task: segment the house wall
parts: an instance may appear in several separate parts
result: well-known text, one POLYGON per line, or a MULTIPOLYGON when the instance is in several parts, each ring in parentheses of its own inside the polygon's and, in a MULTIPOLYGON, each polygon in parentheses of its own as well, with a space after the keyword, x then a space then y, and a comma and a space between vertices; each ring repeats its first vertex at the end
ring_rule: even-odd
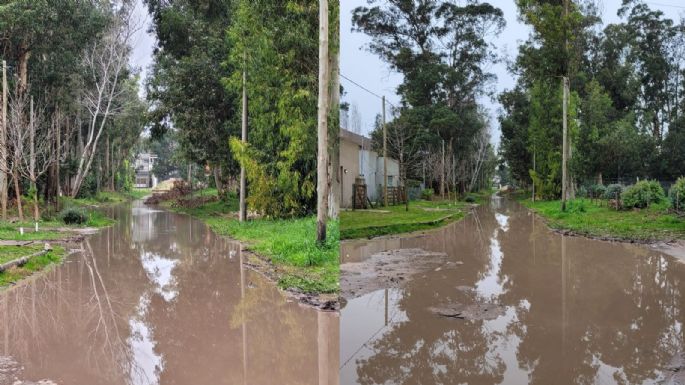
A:
MULTIPOLYGON (((389 178, 388 182, 388 186, 393 187, 399 186, 399 162, 393 159, 388 158, 387 163, 387 169, 389 178)), ((382 188, 383 180, 383 175, 384 170, 383 157, 378 157, 376 166, 377 170, 375 182, 377 188, 382 188)), ((380 190, 378 196, 380 196, 381 194, 380 190)))
POLYGON ((340 164, 342 168, 341 203, 340 201, 341 207, 348 208, 352 206, 352 189, 355 179, 359 174, 360 167, 359 162, 359 155, 360 145, 342 138, 340 144, 340 164))

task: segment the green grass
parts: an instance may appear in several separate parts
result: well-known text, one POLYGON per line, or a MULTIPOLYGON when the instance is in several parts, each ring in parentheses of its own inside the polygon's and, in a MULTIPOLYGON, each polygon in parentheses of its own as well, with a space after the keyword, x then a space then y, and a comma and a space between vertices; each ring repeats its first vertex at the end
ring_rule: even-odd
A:
POLYGON ((152 190, 151 188, 147 188, 143 189, 139 188, 135 188, 131 190, 128 194, 131 198, 136 200, 144 198, 146 196, 151 194, 152 190))
POLYGON ((470 204, 464 202, 442 201, 429 201, 422 200, 409 202, 409 211, 405 211, 405 205, 368 210, 342 211, 341 216, 341 226, 340 233, 342 239, 370 238, 383 235, 403 233, 439 227, 464 217, 466 209, 470 204))
MULTIPOLYGON (((44 255, 31 258, 25 266, 16 267, 4 272, 0 273, 0 288, 5 287, 35 273, 61 261, 65 254, 64 248, 57 246, 51 251, 44 255)), ((30 255, 42 250, 42 245, 31 245, 22 247, 10 246, 0 246, 0 263, 30 255)))
MULTIPOLYGON (((251 250, 260 255, 269 258, 279 269, 280 277, 278 283, 283 289, 294 288, 306 293, 337 293, 339 289, 339 229, 338 222, 330 222, 327 227, 327 243, 321 246, 316 244, 316 218, 312 217, 284 220, 259 219, 241 223, 237 219, 238 201, 234 195, 227 201, 214 201, 193 209, 181 208, 172 208, 169 204, 165 204, 170 210, 191 215, 207 223, 215 233, 233 238, 245 242, 251 250)), ((193 193, 197 196, 216 195, 216 189, 193 193)))
POLYGON ((549 226, 555 229, 568 230, 583 235, 598 237, 605 237, 629 240, 646 241, 680 239, 685 239, 685 219, 669 212, 667 203, 655 204, 646 209, 638 210, 624 210, 618 211, 607 206, 606 202, 578 199, 569 202, 566 212, 561 211, 561 201, 539 201, 533 202, 528 198, 519 196, 518 200, 524 205, 537 213, 547 220, 549 226))

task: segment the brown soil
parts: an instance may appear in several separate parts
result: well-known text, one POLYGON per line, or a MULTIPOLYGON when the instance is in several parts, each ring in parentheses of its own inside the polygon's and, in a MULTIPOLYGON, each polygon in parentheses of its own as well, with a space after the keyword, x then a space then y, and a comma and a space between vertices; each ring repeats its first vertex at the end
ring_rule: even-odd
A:
POLYGON ((340 287, 342 291, 341 296, 345 299, 352 299, 374 291, 391 287, 401 287, 414 276, 433 270, 439 269, 447 263, 447 254, 431 252, 420 249, 399 249, 375 254, 361 262, 348 263, 341 265, 340 287))

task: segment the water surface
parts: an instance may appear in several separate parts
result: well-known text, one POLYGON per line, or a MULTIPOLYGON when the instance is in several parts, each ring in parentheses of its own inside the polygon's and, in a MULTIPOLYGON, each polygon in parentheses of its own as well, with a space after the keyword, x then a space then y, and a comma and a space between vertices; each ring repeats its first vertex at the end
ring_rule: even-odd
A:
POLYGON ((663 370, 675 354, 685 349, 683 326, 685 319, 685 265, 673 258, 640 246, 561 236, 550 231, 541 220, 515 202, 494 198, 491 204, 479 208, 464 220, 424 235, 401 238, 343 242, 341 253, 344 262, 357 262, 384 250, 414 248, 447 253, 451 263, 436 271, 421 274, 402 287, 378 291, 350 300, 341 311, 341 384, 655 384, 671 373, 663 370), (492 320, 464 320, 443 318, 433 313, 427 308, 448 303, 480 303, 495 303, 504 306, 504 315, 492 320))
POLYGON ((243 266, 240 244, 214 235, 205 225, 186 216, 147 208, 140 203, 115 209, 117 225, 85 240, 82 251, 71 255, 63 265, 0 294, 0 385, 12 384, 15 378, 25 381, 47 380, 63 385, 244 384, 333 384, 338 382, 338 316, 334 313, 319 312, 287 300, 269 281, 243 266))

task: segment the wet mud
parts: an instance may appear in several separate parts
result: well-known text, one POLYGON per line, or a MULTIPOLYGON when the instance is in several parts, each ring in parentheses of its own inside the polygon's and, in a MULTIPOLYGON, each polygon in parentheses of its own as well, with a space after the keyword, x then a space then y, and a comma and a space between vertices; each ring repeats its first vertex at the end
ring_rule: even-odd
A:
POLYGON ((334 312, 320 312, 287 297, 269 281, 246 266, 246 257, 240 244, 214 235, 207 226, 186 216, 147 208, 137 203, 132 207, 119 207, 114 214, 119 220, 116 225, 84 239, 82 246, 59 266, 0 294, 0 385, 55 384, 59 385, 244 384, 336 384, 338 380, 339 356, 339 316, 334 312))
POLYGON ((445 263, 413 275, 400 286, 388 285, 366 292, 354 287, 361 294, 350 297, 341 310, 341 384, 635 384, 682 384, 685 360, 674 360, 685 348, 685 264, 673 256, 647 245, 611 242, 568 236, 552 231, 536 216, 515 202, 494 197, 492 202, 476 209, 463 220, 433 231, 406 237, 342 242, 343 272, 352 264, 373 260, 378 255, 413 249, 446 254, 445 263))
POLYGON ((345 263, 341 269, 340 284, 342 297, 345 301, 380 289, 401 287, 415 276, 434 269, 440 269, 447 261, 447 254, 431 252, 420 249, 401 249, 376 253, 362 261, 345 263))

